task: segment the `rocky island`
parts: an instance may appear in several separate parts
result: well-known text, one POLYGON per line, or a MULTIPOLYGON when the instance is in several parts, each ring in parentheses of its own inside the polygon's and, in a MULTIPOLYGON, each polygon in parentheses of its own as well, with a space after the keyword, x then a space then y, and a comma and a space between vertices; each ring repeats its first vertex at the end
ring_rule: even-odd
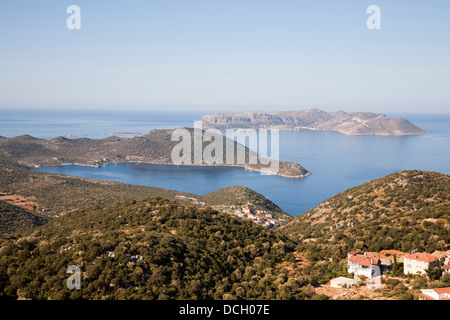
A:
POLYGON ((262 111, 241 113, 227 113, 206 115, 201 119, 203 128, 207 128, 228 129, 229 128, 256 129, 302 130, 300 129, 327 131, 335 131, 349 135, 393 135, 397 136, 426 134, 426 131, 416 126, 404 118, 393 118, 380 114, 368 112, 358 112, 348 113, 344 111, 328 112, 313 108, 314 109, 276 112, 266 112, 262 111))

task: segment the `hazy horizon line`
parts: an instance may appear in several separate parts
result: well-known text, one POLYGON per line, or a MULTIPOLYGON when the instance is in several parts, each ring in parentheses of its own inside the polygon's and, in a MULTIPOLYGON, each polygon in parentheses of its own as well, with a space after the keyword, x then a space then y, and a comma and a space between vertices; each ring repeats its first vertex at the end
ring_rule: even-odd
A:
POLYGON ((332 112, 343 111, 348 113, 361 112, 368 112, 380 114, 437 114, 450 114, 450 111, 420 111, 416 110, 412 111, 376 110, 372 110, 365 108, 358 109, 352 108, 347 109, 342 107, 331 108, 329 107, 316 107, 318 106, 305 107, 293 106, 279 107, 259 106, 261 107, 251 106, 246 107, 237 105, 233 107, 202 107, 198 106, 194 109, 193 106, 175 106, 169 107, 166 105, 146 107, 131 107, 124 104, 122 107, 47 107, 27 107, 23 106, 17 107, 12 107, 0 106, 0 110, 6 110, 49 111, 82 111, 103 112, 107 111, 114 112, 126 111, 133 112, 171 112, 202 113, 206 114, 221 113, 235 113, 258 112, 277 112, 300 111, 315 109, 327 112, 332 112))

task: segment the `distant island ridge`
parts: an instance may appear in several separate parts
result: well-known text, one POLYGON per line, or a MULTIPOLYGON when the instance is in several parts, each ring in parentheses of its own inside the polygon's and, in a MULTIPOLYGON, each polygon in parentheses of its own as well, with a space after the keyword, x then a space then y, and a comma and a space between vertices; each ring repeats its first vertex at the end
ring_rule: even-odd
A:
POLYGON ((396 136, 428 134, 429 133, 413 124, 405 118, 396 118, 388 117, 384 115, 370 112, 356 112, 348 113, 342 110, 332 112, 328 112, 315 108, 306 110, 302 110, 271 112, 260 111, 239 113, 219 113, 203 116, 201 120, 203 128, 232 129, 268 129, 291 130, 303 130, 335 131, 348 135, 390 135, 396 136))
POLYGON ((140 132, 113 132, 115 133, 111 133, 108 135, 113 136, 137 136, 143 134, 140 132))

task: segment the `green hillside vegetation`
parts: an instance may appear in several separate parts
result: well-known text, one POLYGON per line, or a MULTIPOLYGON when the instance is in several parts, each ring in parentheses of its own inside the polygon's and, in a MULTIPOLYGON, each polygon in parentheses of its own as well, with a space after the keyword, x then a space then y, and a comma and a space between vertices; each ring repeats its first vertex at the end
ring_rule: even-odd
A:
POLYGON ((421 251, 432 252, 436 250, 448 250, 450 237, 450 175, 424 171, 404 171, 380 178, 342 192, 294 219, 282 228, 283 232, 294 240, 302 242, 301 249, 310 251, 310 259, 322 259, 331 257, 344 258, 348 251, 357 249, 364 251, 379 251, 385 249, 393 249, 405 252, 415 249, 421 251))
POLYGON ((95 205, 110 204, 127 199, 134 199, 155 196, 161 196, 170 199, 175 199, 175 196, 180 194, 190 196, 196 196, 190 194, 159 188, 152 187, 138 186, 116 182, 68 176, 34 171, 24 168, 8 168, 0 167, 0 191, 4 192, 21 194, 25 196, 32 196, 36 197, 39 208, 49 208, 48 215, 57 215, 71 211, 86 208, 95 205))
POLYGON ((0 200, 0 233, 13 233, 26 231, 38 226, 44 225, 49 221, 48 217, 34 213, 17 206, 8 203, 8 202, 0 200))
POLYGON ((315 298, 314 291, 307 278, 290 273, 280 266, 291 260, 295 244, 283 236, 249 221, 207 209, 181 205, 175 202, 158 198, 148 198, 141 200, 126 201, 107 207, 98 206, 87 210, 73 212, 52 221, 21 236, 12 236, 2 241, 0 249, 0 294, 2 298, 61 299, 293 299, 306 299, 315 298), (79 265, 82 269, 81 289, 69 291, 66 287, 66 270, 69 265, 79 265))
POLYGON ((95 205, 106 205, 129 199, 137 199, 157 196, 187 204, 190 204, 189 198, 194 198, 204 202, 208 205, 223 205, 234 204, 229 201, 231 195, 243 203, 249 202, 262 210, 267 210, 275 216, 282 216, 287 219, 291 217, 272 202, 260 194, 250 189, 242 187, 232 187, 214 191, 213 193, 202 196, 154 187, 140 186, 117 182, 84 178, 34 171, 16 164, 10 159, 0 156, 0 192, 20 194, 26 196, 35 196, 39 207, 50 209, 46 214, 50 216, 57 216, 74 210, 83 209, 95 205))

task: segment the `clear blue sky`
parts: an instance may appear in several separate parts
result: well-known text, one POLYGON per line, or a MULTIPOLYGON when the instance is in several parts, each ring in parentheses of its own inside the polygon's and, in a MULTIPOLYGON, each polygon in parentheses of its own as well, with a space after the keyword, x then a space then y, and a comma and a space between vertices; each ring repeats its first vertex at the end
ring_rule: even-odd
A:
POLYGON ((0 108, 16 107, 47 108, 118 108, 191 109, 215 111, 303 109, 315 106, 325 110, 370 111, 391 113, 420 112, 450 112, 450 1, 446 0, 369 0, 185 0, 49 1, 1 0, 0 5, 0 108), (66 25, 66 7, 76 3, 81 9, 81 30, 67 30, 66 25), (381 8, 381 30, 369 30, 366 26, 366 8, 374 3, 381 8))

